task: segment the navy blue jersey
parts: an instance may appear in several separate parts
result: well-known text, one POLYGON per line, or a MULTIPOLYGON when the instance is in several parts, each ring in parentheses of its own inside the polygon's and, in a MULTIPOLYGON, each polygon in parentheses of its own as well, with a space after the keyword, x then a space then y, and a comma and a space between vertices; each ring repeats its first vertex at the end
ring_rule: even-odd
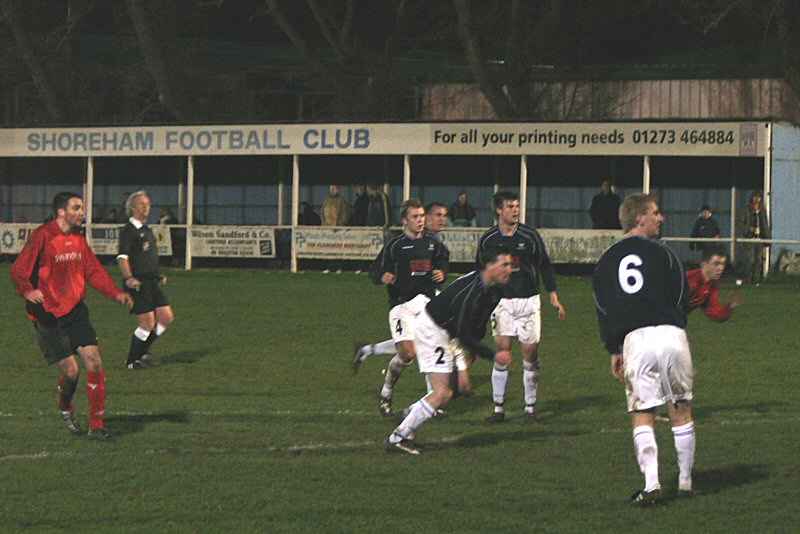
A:
POLYGON ((687 320, 684 313, 689 297, 689 286, 681 262, 671 249, 654 240, 639 236, 633 236, 624 239, 608 248, 598 261, 592 277, 593 289, 601 336, 609 354, 621 354, 624 338, 628 333, 639 328, 666 324, 685 328, 687 320))
POLYGON ((438 325, 447 330, 452 338, 457 338, 463 347, 469 350, 471 354, 490 359, 494 357, 493 351, 480 342, 486 335, 486 327, 493 311, 503 296, 500 286, 485 287, 482 280, 481 271, 474 271, 457 279, 427 304, 426 309, 430 316, 438 325))
POLYGON ((156 236, 146 224, 137 228, 130 220, 122 228, 119 235, 118 255, 124 255, 128 257, 131 270, 133 277, 142 280, 155 279, 159 278, 159 261, 156 236))
POLYGON ((405 232, 388 241, 379 254, 380 266, 380 275, 388 272, 394 274, 396 278, 395 283, 387 285, 391 307, 411 300, 420 293, 432 298, 435 294, 437 284, 432 280, 432 270, 443 270, 446 276, 449 269, 449 255, 443 244, 437 239, 431 235, 425 233, 419 238, 409 237, 405 232))
POLYGON ((504 298, 525 298, 539 294, 539 277, 541 277, 548 292, 557 291, 554 270, 546 251, 544 243, 538 232, 534 228, 520 223, 512 236, 503 236, 497 224, 485 232, 479 241, 476 261, 480 269, 485 265, 483 257, 486 250, 493 246, 502 245, 511 255, 513 271, 510 282, 504 286, 503 293, 504 298))

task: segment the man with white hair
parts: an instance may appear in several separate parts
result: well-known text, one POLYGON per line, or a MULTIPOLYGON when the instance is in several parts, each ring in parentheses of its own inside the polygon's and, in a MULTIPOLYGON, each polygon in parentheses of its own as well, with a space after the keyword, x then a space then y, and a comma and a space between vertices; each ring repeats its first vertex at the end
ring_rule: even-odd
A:
POLYGON ((157 366, 158 362, 149 355, 150 346, 166 329, 174 321, 174 314, 167 298, 160 287, 167 283, 167 277, 159 273, 159 262, 156 237, 146 223, 151 209, 150 199, 145 191, 137 191, 129 196, 126 202, 126 209, 129 219, 120 233, 117 261, 123 276, 125 289, 132 297, 135 303, 130 313, 136 313, 138 320, 138 326, 133 333, 128 357, 126 363, 126 369, 137 370, 157 366))

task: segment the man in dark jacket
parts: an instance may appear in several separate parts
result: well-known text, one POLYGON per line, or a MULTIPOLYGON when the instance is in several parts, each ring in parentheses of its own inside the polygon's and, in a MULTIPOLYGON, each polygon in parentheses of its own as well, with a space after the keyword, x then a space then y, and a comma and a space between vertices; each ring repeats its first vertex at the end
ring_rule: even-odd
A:
POLYGON ((370 183, 368 189, 369 201, 367 215, 366 226, 375 226, 385 228, 391 226, 390 205, 387 195, 382 191, 376 183, 370 183))
POLYGON ((367 193, 367 187, 363 184, 358 184, 356 187, 356 196, 353 203, 353 207, 350 222, 351 226, 366 226, 370 198, 367 193))
POLYGON ((590 209, 590 213, 594 229, 621 229, 619 221, 618 212, 620 204, 620 200, 619 196, 612 192, 610 181, 603 181, 601 187, 601 192, 593 198, 590 209))
MULTIPOLYGON (((748 204, 738 211, 736 221, 737 229, 741 237, 748 239, 771 239, 771 231, 769 221, 762 201, 763 197, 761 191, 755 191, 751 194, 748 204)), ((743 245, 746 251, 745 274, 744 278, 748 283, 755 284, 759 283, 763 275, 764 252, 766 245, 759 243, 747 243, 743 245)))
MULTIPOLYGON (((720 230, 719 226, 712 216, 711 208, 707 205, 703 205, 700 210, 699 215, 692 230, 690 237, 711 238, 720 238, 720 230)), ((690 250, 697 250, 701 252, 705 249, 715 244, 707 242, 690 242, 690 250)))

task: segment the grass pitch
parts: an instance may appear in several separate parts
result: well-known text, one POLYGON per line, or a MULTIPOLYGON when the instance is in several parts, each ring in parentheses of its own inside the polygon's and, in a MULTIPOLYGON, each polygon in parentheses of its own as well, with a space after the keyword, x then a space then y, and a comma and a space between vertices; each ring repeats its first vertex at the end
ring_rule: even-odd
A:
MULTIPOLYGON (((570 317, 561 324, 548 304, 544 306, 539 425, 524 425, 519 349, 510 374, 506 424, 489 426, 482 421, 491 412, 490 362, 479 360, 471 369, 476 396, 456 399, 448 407, 449 419, 429 421, 417 435, 425 450, 420 457, 389 455, 382 444, 395 425, 379 416, 376 396, 388 358, 374 357, 353 377, 348 370, 354 340, 380 341, 388 336, 386 293, 362 276, 239 271, 171 271, 167 288, 177 320, 153 349, 163 366, 135 373, 122 368, 136 318, 91 290, 88 300, 106 368, 108 389, 107 424, 117 438, 113 443, 96 443, 68 434, 56 413, 56 371, 46 366, 4 265, 0 267, 0 325, 3 335, 0 381, 0 531, 73 532, 553 532, 788 532, 800 525, 800 453, 796 442, 799 428, 800 285, 795 282, 741 288, 745 302, 728 324, 714 324, 697 312, 690 317, 689 334, 696 369, 695 408, 698 441, 694 480, 697 496, 647 510, 629 509, 626 498, 642 484, 633 453, 622 387, 614 382, 599 338, 588 277, 559 277, 560 295, 570 317)), ((657 424, 662 484, 670 496, 678 474, 669 423, 657 424)), ((398 384, 395 406, 404 407, 424 394, 424 381, 412 366, 398 384)), ((88 427, 84 372, 75 405, 84 425, 88 427)))

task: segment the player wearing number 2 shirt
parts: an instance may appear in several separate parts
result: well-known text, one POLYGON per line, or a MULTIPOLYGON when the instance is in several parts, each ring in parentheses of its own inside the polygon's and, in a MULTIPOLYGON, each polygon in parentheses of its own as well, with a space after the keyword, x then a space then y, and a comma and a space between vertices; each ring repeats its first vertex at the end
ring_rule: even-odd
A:
POLYGON ((692 488, 691 474, 694 460, 695 436, 691 410, 693 391, 693 372, 690 348, 685 333, 686 318, 684 314, 689 299, 689 286, 681 264, 672 250, 656 241, 663 218, 654 197, 639 193, 627 197, 620 208, 620 220, 626 233, 624 239, 609 248, 600 258, 593 275, 593 290, 602 339, 611 356, 612 375, 625 383, 628 408, 632 418, 634 447, 639 466, 645 480, 644 488, 635 492, 630 502, 638 506, 653 504, 661 499, 661 487, 658 474, 658 450, 654 431, 655 407, 668 404, 679 468, 678 495, 690 495, 692 488))

